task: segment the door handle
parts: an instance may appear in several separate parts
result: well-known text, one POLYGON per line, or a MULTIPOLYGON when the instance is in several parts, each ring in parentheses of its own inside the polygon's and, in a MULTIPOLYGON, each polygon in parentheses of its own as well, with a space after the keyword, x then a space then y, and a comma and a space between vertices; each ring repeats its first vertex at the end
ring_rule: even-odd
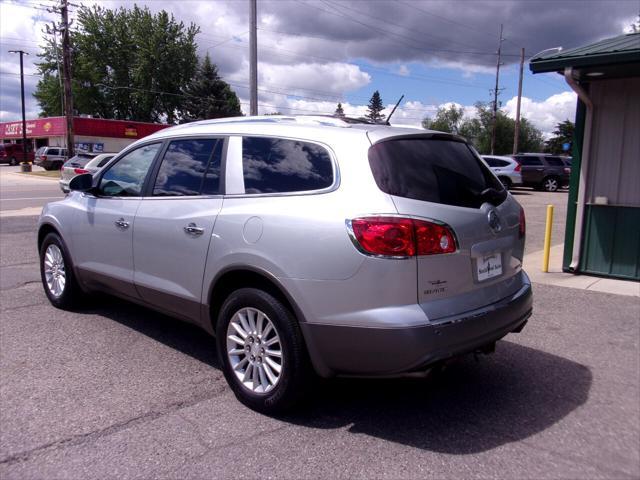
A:
POLYGON ((190 223, 186 226, 184 228, 185 233, 186 233, 193 236, 199 236, 203 234, 205 229, 201 227, 197 227, 197 226, 194 222, 190 223))
POLYGON ((130 225, 128 221, 127 223, 123 218, 121 218, 116 221, 115 220, 115 225, 119 228, 123 229, 127 229, 129 226, 130 225))

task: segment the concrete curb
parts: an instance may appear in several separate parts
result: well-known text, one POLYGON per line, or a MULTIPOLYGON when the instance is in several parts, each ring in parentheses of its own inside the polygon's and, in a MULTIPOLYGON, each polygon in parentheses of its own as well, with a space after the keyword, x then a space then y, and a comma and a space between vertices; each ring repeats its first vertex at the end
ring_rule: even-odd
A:
POLYGON ((613 279, 584 275, 578 275, 562 272, 563 243, 552 247, 550 253, 549 272, 542 273, 543 250, 526 254, 523 260, 523 265, 532 282, 558 286, 572 288, 622 295, 640 297, 640 283, 632 281, 613 279))

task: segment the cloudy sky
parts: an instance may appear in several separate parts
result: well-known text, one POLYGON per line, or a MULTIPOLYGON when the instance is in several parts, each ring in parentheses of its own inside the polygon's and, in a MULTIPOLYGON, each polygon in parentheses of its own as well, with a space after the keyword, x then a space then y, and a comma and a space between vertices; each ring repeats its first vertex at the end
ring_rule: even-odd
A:
MULTIPOLYGON (((504 24, 503 61, 500 78, 500 102, 508 115, 515 115, 520 47, 525 47, 526 58, 547 48, 561 46, 566 49, 624 33, 640 12, 640 0, 498 0, 258 0, 259 112, 264 113, 279 111, 286 114, 332 113, 340 101, 349 116, 362 116, 373 90, 378 90, 389 110, 404 93, 404 101, 392 120, 394 124, 419 125, 422 118, 434 114, 438 107, 452 102, 466 107, 471 116, 474 102, 490 100, 495 78, 496 54, 500 24, 504 24)), ((197 38, 200 54, 209 53, 224 79, 230 83, 242 101, 243 111, 248 112, 249 84, 248 47, 249 1, 188 1, 147 0, 135 2, 156 11, 164 9, 186 23, 194 22, 202 29, 197 38)), ((33 63, 39 50, 43 26, 56 18, 41 7, 53 0, 0 0, 0 121, 20 120, 20 84, 18 55, 7 53, 13 49, 23 49, 31 54, 25 58, 25 84, 28 118, 36 118, 40 109, 32 96, 38 77, 33 63)), ((522 113, 548 135, 556 123, 574 117, 575 96, 557 74, 531 75, 525 65, 522 113)), ((104 7, 133 6, 133 1, 76 1, 87 5, 98 3, 104 7)))

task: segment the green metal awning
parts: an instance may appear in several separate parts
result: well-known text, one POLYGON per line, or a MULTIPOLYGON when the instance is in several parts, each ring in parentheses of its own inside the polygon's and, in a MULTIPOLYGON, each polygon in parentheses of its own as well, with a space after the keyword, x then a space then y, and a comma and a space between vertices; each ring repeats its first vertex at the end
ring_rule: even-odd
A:
POLYGON ((567 67, 581 68, 640 63, 640 33, 630 33, 611 38, 589 45, 567 50, 544 52, 530 60, 529 67, 533 74, 538 73, 560 71, 567 67))

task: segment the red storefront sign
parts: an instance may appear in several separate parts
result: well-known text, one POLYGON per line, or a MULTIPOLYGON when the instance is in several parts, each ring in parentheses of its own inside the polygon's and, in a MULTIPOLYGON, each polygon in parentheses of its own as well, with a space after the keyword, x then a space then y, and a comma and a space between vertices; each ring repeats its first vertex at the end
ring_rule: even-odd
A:
MULTIPOLYGON (((26 122, 26 133, 28 137, 38 137, 61 136, 65 135, 66 130, 65 125, 65 119, 62 117, 53 117, 34 120, 30 120, 26 122)), ((3 138, 22 138, 22 121, 17 122, 1 123, 0 134, 3 138)))
MULTIPOLYGON (((170 125, 115 120, 75 117, 73 121, 75 135, 98 137, 122 138, 139 139, 170 126, 170 125)), ((41 137, 66 136, 66 119, 62 116, 26 121, 26 133, 29 138, 41 137)), ((16 122, 0 123, 0 138, 22 138, 22 122, 16 122)))

